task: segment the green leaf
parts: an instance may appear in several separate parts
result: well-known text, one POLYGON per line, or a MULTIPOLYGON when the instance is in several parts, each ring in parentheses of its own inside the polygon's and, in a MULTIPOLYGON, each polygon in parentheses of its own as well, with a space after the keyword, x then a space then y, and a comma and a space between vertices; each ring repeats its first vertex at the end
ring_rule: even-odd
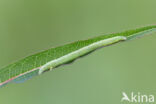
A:
POLYGON ((119 33, 116 33, 105 35, 100 36, 85 40, 83 40, 75 42, 47 50, 33 55, 27 57, 14 63, 7 66, 1 69, 0 70, 0 86, 7 84, 9 82, 22 82, 34 76, 42 74, 42 73, 55 68, 64 64, 66 64, 70 63, 76 59, 80 57, 84 56, 90 53, 99 48, 123 41, 132 39, 136 37, 151 33, 151 32, 156 31, 156 25, 152 26, 149 26, 131 30, 119 33))

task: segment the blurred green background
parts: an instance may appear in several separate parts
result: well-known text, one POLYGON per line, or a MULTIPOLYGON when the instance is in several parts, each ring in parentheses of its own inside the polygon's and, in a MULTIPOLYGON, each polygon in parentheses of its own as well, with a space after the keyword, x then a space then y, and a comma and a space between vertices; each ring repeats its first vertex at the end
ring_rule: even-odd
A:
MULTIPOLYGON (((155 14, 156 6, 156 0, 0 0, 0 68, 24 57, 43 50, 60 45, 82 39, 85 39, 107 33, 120 32, 129 29, 131 29, 156 23, 156 12, 155 14)), ((57 69, 39 76, 20 84, 10 84, 7 86, 0 89, 0 104, 121 104, 122 91, 127 93, 134 92, 140 92, 143 94, 152 94, 156 96, 156 85, 155 81, 156 77, 156 63, 156 50, 155 46, 156 42, 156 33, 139 39, 126 42, 107 47, 97 51, 87 57, 81 59, 76 61, 71 65, 57 68, 57 69)))

